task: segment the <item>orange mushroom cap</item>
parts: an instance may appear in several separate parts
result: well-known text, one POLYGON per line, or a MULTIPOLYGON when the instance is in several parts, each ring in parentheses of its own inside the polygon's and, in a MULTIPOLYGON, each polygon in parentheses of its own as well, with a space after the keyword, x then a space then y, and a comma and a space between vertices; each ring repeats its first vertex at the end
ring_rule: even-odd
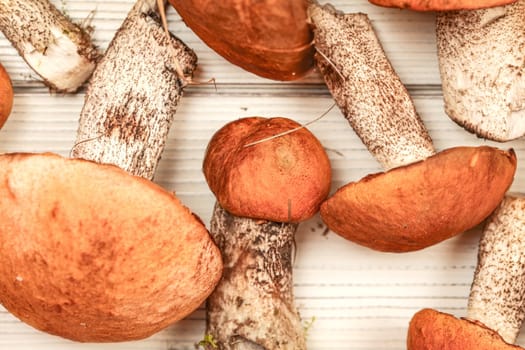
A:
POLYGON ((461 10, 472 10, 493 7, 507 5, 515 2, 518 0, 369 0, 370 3, 380 6, 400 8, 404 8, 416 11, 438 11, 461 10))
POLYGON ((513 180, 517 164, 515 153, 511 150, 503 151, 492 147, 482 146, 480 147, 458 147, 445 150, 424 160, 390 170, 386 172, 370 175, 357 182, 349 183, 341 188, 321 206, 321 217, 329 228, 347 239, 379 251, 403 252, 421 249, 440 242, 475 226, 485 219, 497 207, 513 180))
POLYGON ((129 174, 117 167, 76 159, 67 159, 51 154, 0 154, 0 304, 23 321, 40 330, 74 340, 94 342, 124 341, 145 338, 186 316, 200 306, 217 284, 222 272, 221 255, 201 221, 179 202, 175 196, 149 181, 129 174))
POLYGON ((0 63, 0 129, 4 124, 11 113, 13 102, 14 96, 12 84, 9 76, 4 67, 0 63))
POLYGON ((315 136, 305 128, 298 129, 288 134, 255 144, 249 144, 300 127, 298 123, 286 118, 274 118, 250 117, 230 122, 220 129, 210 140, 203 164, 203 171, 211 191, 215 194, 220 205, 232 214, 239 216, 282 222, 298 222, 308 219, 318 211, 321 203, 328 196, 331 180, 331 169, 328 157, 323 147, 315 136))
POLYGON ((482 324, 478 322, 465 319, 459 319, 449 314, 440 312, 432 309, 423 309, 415 314, 410 322, 407 339, 407 350, 426 350, 431 349, 466 350, 470 349, 483 350, 512 350, 521 349, 523 348, 506 343, 498 333, 486 327, 482 324))
POLYGON ((307 21, 306 9, 309 1, 303 0, 282 0, 278 1, 268 0, 249 1, 231 0, 212 1, 194 0, 169 0, 187 25, 210 47, 233 64, 237 65, 248 71, 263 77, 276 80, 294 80, 303 76, 313 68, 313 55, 312 34, 307 21))

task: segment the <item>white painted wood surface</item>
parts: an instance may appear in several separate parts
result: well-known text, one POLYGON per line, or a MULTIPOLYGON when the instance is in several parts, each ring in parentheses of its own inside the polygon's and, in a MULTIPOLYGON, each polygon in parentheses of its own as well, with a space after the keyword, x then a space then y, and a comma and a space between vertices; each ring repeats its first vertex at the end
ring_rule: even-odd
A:
MULTIPOLYGON (((463 317, 476 260, 479 229, 474 229, 448 241, 422 251, 405 254, 391 254, 375 252, 346 241, 325 229, 319 218, 315 218, 301 225, 297 238, 297 258, 295 264, 295 289, 298 307, 306 323, 315 318, 308 332, 309 349, 404 349, 407 326, 412 314, 424 307, 431 307, 463 317)), ((169 28, 196 51, 200 62, 195 81, 205 81, 214 76, 218 86, 194 85, 187 88, 155 179, 159 184, 173 191, 207 223, 214 201, 201 172, 201 163, 208 140, 215 131, 227 122, 245 116, 285 116, 304 123, 320 115, 333 104, 331 97, 315 72, 300 81, 289 83, 276 82, 256 77, 228 63, 207 48, 180 20, 170 7, 169 14, 169 28)), ((346 12, 363 12, 369 14, 388 55, 401 78, 408 86, 421 116, 428 128, 438 150, 453 146, 489 144, 515 149, 519 160, 525 156, 525 144, 520 140, 505 144, 497 144, 478 139, 451 122, 444 113, 435 50, 433 13, 417 13, 376 7, 363 0, 333 0, 332 4, 346 12)), ((54 152, 67 156, 75 138, 78 117, 83 101, 83 92, 71 96, 50 95, 6 40, 0 34, 0 59, 13 79, 16 95, 13 113, 0 134, 0 152, 54 152)), ((193 349, 204 333, 204 312, 202 307, 186 319, 143 341, 112 344, 78 344, 39 332, 22 323, 0 306, 0 350, 124 349, 173 350, 193 349)), ((357 138, 337 109, 333 109, 328 115, 309 127, 328 150, 334 171, 333 189, 381 169, 357 138)), ((104 49, 132 5, 133 0, 54 0, 55 4, 76 21, 82 21, 94 10, 93 23, 95 41, 104 49)), ((512 191, 525 192, 524 167, 520 162, 512 191)), ((525 336, 521 336, 518 343, 525 345, 525 336)))

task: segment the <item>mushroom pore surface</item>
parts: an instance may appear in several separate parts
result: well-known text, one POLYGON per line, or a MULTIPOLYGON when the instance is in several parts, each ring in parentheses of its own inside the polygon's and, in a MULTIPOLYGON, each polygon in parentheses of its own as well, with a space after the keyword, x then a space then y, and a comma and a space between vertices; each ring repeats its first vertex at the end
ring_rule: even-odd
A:
POLYGON ((404 8, 419 11, 438 11, 461 10, 471 10, 492 7, 499 6, 515 2, 517 0, 441 0, 369 0, 370 3, 381 6, 387 7, 404 8))

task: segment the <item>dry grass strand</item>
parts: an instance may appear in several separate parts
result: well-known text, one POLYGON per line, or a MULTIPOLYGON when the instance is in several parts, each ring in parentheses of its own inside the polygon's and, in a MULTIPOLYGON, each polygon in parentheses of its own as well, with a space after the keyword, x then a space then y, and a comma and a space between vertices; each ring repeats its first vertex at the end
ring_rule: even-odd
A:
POLYGON ((244 145, 244 147, 248 147, 252 146, 278 138, 292 133, 307 127, 308 126, 320 120, 328 114, 336 105, 334 102, 328 109, 319 116, 316 118, 310 121, 295 128, 276 134, 244 145))

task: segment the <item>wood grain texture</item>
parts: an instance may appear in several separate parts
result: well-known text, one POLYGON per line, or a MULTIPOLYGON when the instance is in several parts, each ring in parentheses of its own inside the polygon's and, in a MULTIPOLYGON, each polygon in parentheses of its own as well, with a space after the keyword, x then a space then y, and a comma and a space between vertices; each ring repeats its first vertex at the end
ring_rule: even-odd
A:
MULTIPOLYGON (((405 349, 408 324, 413 314, 422 308, 429 307, 465 317, 469 290, 475 267, 480 228, 476 228, 431 248, 407 254, 389 254, 374 252, 349 242, 328 231, 317 216, 297 227, 297 256, 293 266, 296 303, 303 320, 312 323, 307 335, 307 349, 319 350, 330 349, 405 349)), ((199 64, 193 80, 205 81, 214 76, 218 85, 192 85, 187 87, 168 137, 163 155, 157 168, 155 181, 173 192, 208 224, 215 201, 200 170, 206 146, 213 133, 227 122, 250 115, 286 116, 304 124, 325 112, 334 102, 317 72, 293 83, 277 83, 256 77, 230 64, 214 53, 184 26, 173 11, 169 11, 169 28, 198 54, 199 64)), ((367 13, 392 64, 412 95, 416 108, 429 131, 437 151, 454 146, 502 145, 477 138, 452 122, 444 112, 436 50, 434 14, 382 8, 360 0, 333 0, 332 4, 342 11, 367 13)), ((78 119, 83 103, 84 91, 72 96, 50 95, 5 38, 0 37, 0 59, 13 79, 15 98, 12 114, 0 132, 0 151, 53 151, 68 156, 75 141, 78 119)), ((143 341, 105 345, 72 343, 37 331, 22 323, 4 310, 0 311, 0 349, 41 350, 193 350, 205 331, 205 313, 202 307, 184 320, 143 341)), ((332 189, 381 169, 337 109, 332 109, 326 116, 309 127, 327 149, 333 169, 332 189)), ((133 0, 65 0, 52 0, 76 21, 82 21, 93 11, 94 41, 104 50, 133 4, 133 0)), ((525 145, 522 138, 503 144, 504 148, 515 148, 518 160, 518 168, 511 192, 525 192, 525 167, 521 161, 525 156, 525 145)), ((523 334, 517 344, 525 344, 523 334)))

